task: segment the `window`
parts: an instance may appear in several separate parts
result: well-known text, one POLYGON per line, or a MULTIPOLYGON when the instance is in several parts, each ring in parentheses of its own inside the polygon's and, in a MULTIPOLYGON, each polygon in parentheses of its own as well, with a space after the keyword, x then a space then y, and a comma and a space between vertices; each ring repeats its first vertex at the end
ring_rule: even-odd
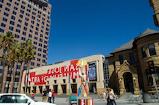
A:
POLYGON ((130 54, 129 52, 129 58, 130 62, 129 60, 130 64, 136 64, 136 60, 135 55, 132 51, 130 54))
POLYGON ((76 79, 71 80, 74 82, 72 83, 76 83, 76 79))
POLYGON ((1 23, 1 26, 3 27, 7 26, 3 23, 1 23))
POLYGON ((21 18, 23 18, 23 15, 21 14, 18 16, 21 18))
POLYGON ((34 62, 31 62, 31 65, 34 66, 34 62))
POLYGON ((42 44, 40 42, 39 45, 40 46, 42 47, 42 44))
POLYGON ((27 3, 23 1, 22 0, 22 4, 26 5, 25 4, 27 3))
POLYGON ((0 4, 0 8, 2 8, 2 4, 0 4))
POLYGON ((24 42, 26 40, 25 37, 21 37, 21 38, 24 42))
POLYGON ((15 1, 15 5, 19 6, 18 5, 20 4, 16 2, 15 1))
POLYGON ((6 22, 7 22, 7 18, 3 17, 3 21, 6 22))
POLYGON ((18 10, 18 8, 16 7, 14 7, 14 10, 18 10))
POLYGON ((26 17, 25 20, 28 21, 29 21, 29 18, 26 17))
POLYGON ((155 55, 156 55, 155 45, 153 44, 151 44, 147 47, 149 47, 149 52, 150 56, 155 55))
POLYGON ((24 14, 24 10, 20 10, 20 13, 23 14, 24 14))
POLYGON ((29 23, 25 22, 25 25, 28 26, 28 24, 29 23))
POLYGON ((10 7, 12 5, 9 3, 6 4, 10 7))
POLYGON ((37 58, 37 61, 41 61, 41 59, 37 58))
POLYGON ((25 8, 22 4, 21 7, 22 9, 26 9, 25 8))
POLYGON ((42 51, 42 49, 40 48, 38 48, 38 51, 42 51))
POLYGON ((13 13, 15 16, 17 14, 14 10, 13 13))
POLYGON ((33 32, 30 28, 30 32, 32 33, 33 32))
POLYGON ((15 15, 14 17, 12 14, 11 19, 15 20, 15 15))
POLYGON ((19 19, 18 22, 21 23, 23 21, 19 19))
POLYGON ((44 53, 46 53, 46 50, 43 50, 44 53))
POLYGON ((25 14, 28 16, 30 16, 30 14, 28 13, 25 14))
POLYGON ((46 55, 43 55, 44 58, 46 58, 46 55))
POLYGON ((0 98, 0 103, 27 103, 28 99, 27 100, 24 96, 18 95, 2 95, 0 98))
POLYGON ((6 7, 5 10, 9 12, 10 10, 10 9, 6 7))
POLYGON ((119 60, 121 65, 124 61, 125 60, 123 55, 119 55, 119 60))
POLYGON ((9 27, 9 28, 12 32, 14 29, 14 27, 10 26, 9 27))
POLYGON ((40 65, 41 64, 37 64, 38 68, 40 65))
POLYGON ((14 22, 12 21, 9 22, 11 23, 9 24, 14 25, 14 22))
POLYGON ((15 37, 17 38, 21 37, 19 35, 15 34, 15 37))
POLYGON ((42 62, 45 63, 47 62, 43 59, 42 62))
POLYGON ((35 35, 38 35, 38 32, 35 32, 35 35))
POLYGON ((43 42, 43 39, 40 38, 39 41, 42 42, 43 42))
POLYGON ((44 44, 44 48, 47 48, 46 44, 45 46, 44 44))
POLYGON ((9 14, 5 12, 4 13, 5 16, 9 16, 9 14))
POLYGON ((38 52, 38 56, 41 56, 40 52, 39 54, 38 52))
POLYGON ((26 36, 26 32, 21 33, 25 36, 26 36))
POLYGON ((17 27, 21 28, 21 25, 19 24, 17 24, 17 27))
POLYGON ((3 34, 4 30, 5 29, 0 28, 0 32, 2 32, 3 34))
POLYGON ((151 56, 156 55, 156 51, 155 46, 154 44, 150 44, 147 46, 145 46, 141 48, 141 50, 143 58, 148 57, 146 56, 151 56))
POLYGON ((32 5, 28 4, 28 8, 31 8, 31 6, 32 5))
POLYGON ((31 10, 29 9, 26 10, 29 12, 31 12, 31 10))
POLYGON ((29 37, 32 38, 32 36, 33 35, 29 34, 29 37))
POLYGON ((0 0, 0 1, 2 4, 4 0, 0 0))
POLYGON ((66 81, 67 80, 63 79, 63 83, 66 83, 66 81))

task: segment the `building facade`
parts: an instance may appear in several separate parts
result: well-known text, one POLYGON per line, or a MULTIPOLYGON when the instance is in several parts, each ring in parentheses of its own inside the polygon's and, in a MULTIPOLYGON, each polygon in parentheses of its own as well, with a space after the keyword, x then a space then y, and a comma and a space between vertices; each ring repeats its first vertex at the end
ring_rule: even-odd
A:
MULTIPOLYGON (((32 40, 34 47, 35 51, 35 57, 31 62, 31 68, 42 66, 47 64, 48 48, 48 41, 50 26, 51 5, 48 2, 48 0, 0 0, 0 33, 12 32, 16 39, 17 40, 20 42, 26 41, 28 39, 32 40)), ((12 92, 17 92, 19 84, 19 81, 18 81, 20 77, 19 74, 21 73, 15 73, 17 74, 16 79, 14 83, 14 88, 12 92)), ((11 82, 6 79, 5 79, 3 92, 11 92, 11 90, 9 90, 10 84, 11 82)), ((20 72, 20 67, 18 64, 16 67, 16 72, 20 72)), ((10 78, 11 78, 11 75, 7 73, 5 77, 10 78)))
POLYGON ((106 59, 108 59, 109 63, 109 68, 108 66, 110 78, 109 83, 109 87, 113 88, 116 93, 122 95, 126 93, 124 92, 130 92, 136 94, 140 94, 140 90, 141 90, 148 93, 156 93, 156 90, 159 85, 159 32, 157 31, 152 30, 148 29, 140 35, 134 39, 125 44, 110 54, 112 55, 107 56, 106 59))
POLYGON ((83 60, 87 62, 85 66, 85 70, 87 70, 88 82, 87 80, 89 87, 89 92, 94 93, 100 93, 104 91, 104 76, 103 72, 104 66, 104 56, 102 55, 92 55, 94 56, 90 56, 78 59, 79 60, 72 60, 66 61, 59 63, 47 66, 44 66, 36 68, 29 70, 29 74, 27 77, 26 72, 28 71, 24 71, 22 80, 21 91, 22 93, 26 92, 26 88, 28 93, 32 93, 34 91, 38 94, 42 94, 42 93, 44 89, 48 90, 50 89, 55 91, 58 95, 63 94, 77 93, 77 91, 80 86, 81 77, 80 79, 79 76, 79 70, 81 69, 78 63, 81 60, 83 60))
POLYGON ((157 0, 150 0, 150 4, 153 9, 154 13, 153 18, 154 18, 154 22, 156 26, 159 26, 159 1, 157 0))

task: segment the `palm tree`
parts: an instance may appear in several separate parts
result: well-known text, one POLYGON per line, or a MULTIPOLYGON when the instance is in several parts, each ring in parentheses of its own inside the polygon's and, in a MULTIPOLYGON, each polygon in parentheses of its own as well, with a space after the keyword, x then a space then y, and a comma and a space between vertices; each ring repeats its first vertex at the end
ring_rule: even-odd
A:
MULTIPOLYGON (((29 72, 30 62, 34 57, 34 53, 35 53, 34 47, 31 40, 28 40, 24 43, 22 43, 22 50, 24 51, 21 51, 21 58, 22 56, 21 64, 21 70, 20 74, 21 78, 20 78, 19 82, 21 82, 23 70, 23 68, 22 68, 25 63, 27 66, 27 76, 26 74, 27 78, 26 83, 27 81, 27 83, 25 87, 27 93, 28 81, 28 76, 29 72)), ((19 84, 19 92, 20 90, 21 84, 20 86, 19 84)))
MULTIPOLYGON (((24 68, 23 68, 26 63, 28 69, 29 69, 30 63, 30 62, 34 57, 34 53, 35 51, 33 47, 32 42, 31 40, 27 40, 27 41, 22 43, 14 41, 16 40, 13 39, 15 39, 12 33, 8 32, 6 34, 0 35, 0 50, 2 50, 2 56, 0 58, 2 59, 0 59, 3 63, 3 78, 2 80, 4 83, 1 82, 3 86, 2 87, 2 92, 4 92, 4 88, 6 80, 6 76, 9 70, 11 73, 12 71, 11 82, 10 92, 13 92, 14 84, 16 69, 16 65, 20 63, 20 74, 19 83, 20 83, 18 88, 19 92, 20 90, 22 75, 24 68)), ((8 89, 5 91, 8 92, 8 89)), ((9 81, 8 86, 10 83, 9 81)))
POLYGON ((3 74, 3 76, 2 74, 3 78, 1 84, 2 82, 2 88, 1 89, 3 90, 1 90, 3 93, 6 80, 6 77, 5 77, 9 69, 9 64, 7 62, 7 56, 12 45, 13 45, 14 41, 14 37, 12 33, 10 32, 8 32, 5 34, 0 35, 0 50, 2 51, 2 55, 1 58, 0 56, 3 67, 3 72, 2 70, 3 74))

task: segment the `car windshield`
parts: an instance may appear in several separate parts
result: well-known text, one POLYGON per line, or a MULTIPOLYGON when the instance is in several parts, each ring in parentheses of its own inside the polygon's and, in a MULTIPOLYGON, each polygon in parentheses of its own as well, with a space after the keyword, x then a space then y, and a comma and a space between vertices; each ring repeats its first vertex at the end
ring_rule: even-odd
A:
POLYGON ((0 96, 0 103, 27 103, 28 101, 28 100, 25 96, 19 95, 4 95, 0 96))

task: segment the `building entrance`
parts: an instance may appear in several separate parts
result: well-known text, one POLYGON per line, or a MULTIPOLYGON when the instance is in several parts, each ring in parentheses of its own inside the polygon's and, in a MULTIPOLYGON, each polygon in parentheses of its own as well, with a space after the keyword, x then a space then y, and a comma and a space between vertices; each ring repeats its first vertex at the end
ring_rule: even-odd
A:
POLYGON ((43 86, 39 86, 40 93, 42 94, 43 92, 43 86))
POLYGON ((77 84, 71 84, 72 93, 77 93, 77 84))
POLYGON ((66 94, 66 85, 61 85, 63 93, 66 94))
POLYGON ((58 85, 53 85, 54 92, 57 93, 58 93, 58 85))
POLYGON ((89 83, 89 92, 92 93, 96 93, 96 83, 89 83))
POLYGON ((127 72, 123 74, 124 82, 125 88, 127 93, 128 92, 134 93, 134 88, 133 81, 133 77, 131 73, 129 72, 127 72))

